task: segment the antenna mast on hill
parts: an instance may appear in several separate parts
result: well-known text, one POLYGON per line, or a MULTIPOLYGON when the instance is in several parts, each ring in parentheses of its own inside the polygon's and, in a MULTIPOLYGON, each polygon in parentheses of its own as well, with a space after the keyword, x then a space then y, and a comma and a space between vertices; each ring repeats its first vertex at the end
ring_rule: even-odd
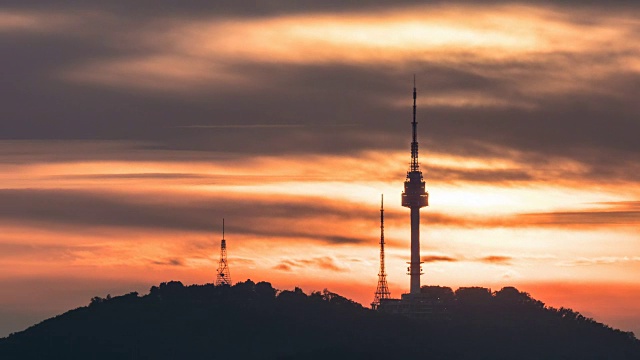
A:
POLYGON ((224 237, 224 219, 223 217, 222 232, 221 249, 221 253, 218 267, 216 275, 216 286, 225 285, 231 285, 231 281, 229 269, 227 260, 226 241, 224 237))
POLYGON ((388 288, 386 277, 385 267, 384 250, 384 218, 383 199, 383 195, 381 196, 380 221, 380 227, 381 231, 380 240, 380 270, 378 276, 378 283, 373 302, 371 303, 372 309, 376 309, 380 304, 381 299, 390 299, 390 292, 388 288))

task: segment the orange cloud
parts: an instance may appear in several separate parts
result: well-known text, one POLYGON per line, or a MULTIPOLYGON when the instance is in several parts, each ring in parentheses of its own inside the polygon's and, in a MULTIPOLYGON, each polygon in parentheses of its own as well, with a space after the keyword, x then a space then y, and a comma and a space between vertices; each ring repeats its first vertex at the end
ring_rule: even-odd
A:
POLYGON ((127 38, 130 47, 138 50, 141 46, 149 51, 119 58, 99 59, 64 71, 61 76, 66 80, 157 91, 192 91, 205 87, 221 90, 231 84, 235 87, 259 87, 269 82, 265 74, 247 72, 245 67, 236 68, 234 64, 254 63, 311 65, 340 63, 397 68, 416 61, 445 63, 450 67, 473 68, 476 73, 494 79, 520 79, 512 91, 526 96, 519 100, 480 92, 448 92, 444 89, 422 102, 428 106, 535 108, 538 95, 588 91, 598 93, 615 93, 615 89, 606 89, 598 85, 598 81, 622 70, 636 72, 637 65, 628 54, 637 54, 637 42, 617 40, 635 38, 634 15, 625 13, 604 14, 596 10, 580 12, 581 21, 561 7, 539 6, 476 6, 441 5, 345 13, 303 14, 262 18, 193 20, 173 19, 144 27, 127 38), (603 49, 607 49, 606 62, 602 58, 603 49), (580 56, 584 61, 573 61, 573 56, 580 56))
POLYGON ((273 267, 276 270, 288 271, 292 271, 296 268, 302 268, 315 267, 320 269, 338 272, 342 272, 347 270, 347 268, 340 266, 334 258, 330 257, 316 257, 309 259, 287 259, 283 260, 277 265, 273 267))
POLYGON ((490 256, 486 256, 478 259, 479 261, 493 264, 504 265, 509 265, 512 258, 508 256, 500 256, 492 255, 490 256))
POLYGON ((447 256, 431 255, 429 256, 425 256, 421 257, 421 261, 426 263, 433 262, 454 262, 458 261, 458 259, 453 257, 447 256))

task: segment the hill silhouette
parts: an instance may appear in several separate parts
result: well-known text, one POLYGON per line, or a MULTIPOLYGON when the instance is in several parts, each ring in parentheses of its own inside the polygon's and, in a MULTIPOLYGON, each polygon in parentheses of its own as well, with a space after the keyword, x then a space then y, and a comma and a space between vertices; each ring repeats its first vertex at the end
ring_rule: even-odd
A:
POLYGON ((185 286, 181 283, 173 281, 152 287, 148 295, 140 296, 136 292, 117 297, 93 298, 88 306, 69 311, 0 340, 0 359, 291 359, 340 358, 395 359, 404 356, 434 359, 640 359, 640 342, 631 333, 615 330, 569 309, 553 309, 510 286, 494 293, 482 288, 462 288, 454 292, 444 287, 423 287, 423 291, 438 297, 446 310, 429 320, 419 320, 375 312, 337 294, 325 290, 307 295, 301 289, 278 291, 266 282, 255 283, 249 280, 231 286, 197 285, 185 286))

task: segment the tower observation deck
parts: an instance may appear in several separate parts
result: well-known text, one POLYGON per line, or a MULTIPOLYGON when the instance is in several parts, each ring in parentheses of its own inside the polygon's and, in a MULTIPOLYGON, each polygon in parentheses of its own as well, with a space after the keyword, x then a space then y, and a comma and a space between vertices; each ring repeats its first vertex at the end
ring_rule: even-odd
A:
POLYGON ((428 193, 425 189, 425 181, 419 167, 418 154, 417 127, 416 114, 416 97, 415 76, 414 76, 413 99, 413 114, 412 129, 411 158, 410 169, 407 173, 406 179, 404 183, 404 191, 402 194, 402 206, 410 208, 411 228, 411 261, 409 262, 408 273, 410 276, 410 294, 420 294, 420 277, 422 273, 420 254, 420 208, 428 206, 428 193))

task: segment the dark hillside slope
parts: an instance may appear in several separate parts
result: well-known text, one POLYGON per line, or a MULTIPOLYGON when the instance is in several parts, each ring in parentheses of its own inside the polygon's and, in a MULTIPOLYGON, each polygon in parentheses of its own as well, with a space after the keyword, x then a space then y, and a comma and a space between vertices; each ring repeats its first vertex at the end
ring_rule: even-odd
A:
POLYGON ((178 282, 163 283, 144 296, 133 293, 118 297, 94 298, 89 306, 73 310, 0 340, 0 359, 267 359, 361 358, 374 359, 407 356, 429 359, 640 359, 640 343, 631 334, 609 328, 566 309, 551 309, 513 288, 507 288, 492 294, 485 289, 475 288, 460 289, 454 293, 449 288, 425 289, 439 294, 449 311, 440 317, 421 321, 374 312, 327 290, 306 295, 301 290, 277 292, 269 283, 249 281, 232 286, 195 285, 186 287, 178 282))

